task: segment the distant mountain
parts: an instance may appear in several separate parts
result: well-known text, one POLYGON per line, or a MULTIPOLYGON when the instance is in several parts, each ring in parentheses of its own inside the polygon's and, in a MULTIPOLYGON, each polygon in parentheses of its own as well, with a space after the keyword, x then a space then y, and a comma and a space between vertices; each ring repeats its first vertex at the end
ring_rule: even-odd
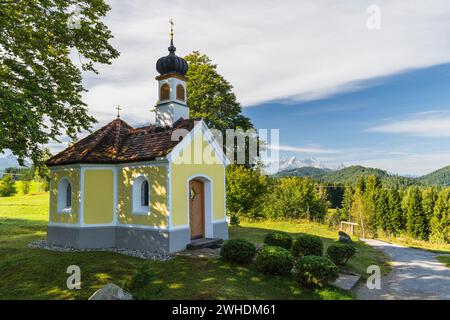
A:
POLYGON ((308 168, 327 169, 332 169, 336 170, 344 167, 344 165, 342 164, 338 166, 331 168, 326 165, 319 160, 313 157, 300 159, 294 156, 287 158, 281 158, 280 160, 266 163, 266 168, 271 168, 279 172, 293 170, 306 167, 308 168))
POLYGON ((369 168, 357 165, 353 166, 346 167, 342 169, 329 172, 322 176, 323 180, 328 182, 349 183, 355 183, 359 176, 366 176, 373 175, 377 176, 381 179, 391 176, 387 171, 379 169, 373 168, 369 168))
POLYGON ((364 176, 373 175, 378 176, 386 187, 420 185, 435 185, 450 186, 450 166, 439 170, 425 176, 416 178, 412 177, 407 177, 391 174, 384 170, 375 168, 369 168, 357 165, 336 170, 315 168, 311 167, 305 167, 281 171, 275 176, 293 176, 308 177, 323 182, 330 183, 353 184, 355 183, 359 176, 364 176))
MULTIPOLYGON (((11 154, 4 157, 0 157, 0 171, 4 170, 4 169, 13 167, 16 168, 21 167, 17 159, 14 155, 11 154)), ((28 161, 25 161, 25 166, 27 166, 27 167, 31 165, 28 161)))
POLYGON ((302 167, 300 168, 299 168, 284 170, 278 173, 277 176, 294 176, 305 177, 309 177, 317 179, 321 178, 327 173, 332 171, 331 169, 325 168, 306 167, 302 167))
POLYGON ((437 170, 426 175, 422 176, 418 178, 423 184, 428 185, 433 185, 450 186, 450 165, 445 167, 437 170))

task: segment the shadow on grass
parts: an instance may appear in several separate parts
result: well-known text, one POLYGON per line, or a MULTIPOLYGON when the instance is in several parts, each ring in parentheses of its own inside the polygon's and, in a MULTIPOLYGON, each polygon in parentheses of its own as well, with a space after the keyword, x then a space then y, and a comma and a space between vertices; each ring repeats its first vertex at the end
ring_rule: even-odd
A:
MULTIPOLYGON (((332 287, 319 290, 302 289, 291 276, 274 276, 261 274, 253 264, 243 266, 230 264, 220 260, 177 257, 168 261, 147 261, 111 252, 58 252, 28 248, 27 245, 30 241, 45 237, 46 222, 20 219, 0 219, 0 292, 0 299, 86 299, 102 286, 110 282, 115 283, 123 287, 143 263, 149 263, 155 278, 137 294, 146 299, 319 299, 352 299, 352 294, 332 287), (81 270, 81 290, 68 290, 66 283, 68 276, 66 268, 71 265, 78 265, 81 270)), ((269 229, 243 228, 238 230, 242 237, 262 239, 269 229)), ((231 231, 233 238, 235 233, 231 231)), ((330 243, 333 239, 327 239, 330 243)))

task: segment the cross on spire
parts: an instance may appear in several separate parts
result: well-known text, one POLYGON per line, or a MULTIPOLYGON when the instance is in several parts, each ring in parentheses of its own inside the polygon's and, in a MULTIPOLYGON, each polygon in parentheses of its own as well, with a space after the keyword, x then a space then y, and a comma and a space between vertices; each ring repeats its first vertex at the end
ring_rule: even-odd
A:
POLYGON ((122 110, 122 109, 119 104, 115 109, 117 110, 117 118, 120 118, 120 110, 122 110))
POLYGON ((170 30, 170 35, 171 45, 173 45, 173 40, 174 32, 173 30, 174 22, 172 17, 169 21, 170 27, 171 25, 170 30))

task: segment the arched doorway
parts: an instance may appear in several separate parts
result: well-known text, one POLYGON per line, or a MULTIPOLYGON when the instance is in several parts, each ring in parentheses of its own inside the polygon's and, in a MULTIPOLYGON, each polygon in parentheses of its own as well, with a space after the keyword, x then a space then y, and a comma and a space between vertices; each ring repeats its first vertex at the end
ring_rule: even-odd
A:
POLYGON ((205 237, 205 191, 204 182, 198 179, 194 179, 189 181, 189 223, 191 235, 191 239, 197 239, 205 237))

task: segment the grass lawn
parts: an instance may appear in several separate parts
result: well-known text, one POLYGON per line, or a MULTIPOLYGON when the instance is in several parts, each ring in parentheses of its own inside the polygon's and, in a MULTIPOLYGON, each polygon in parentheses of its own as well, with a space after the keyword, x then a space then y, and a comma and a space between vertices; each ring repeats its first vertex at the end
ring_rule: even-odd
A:
POLYGON ((450 244, 440 244, 428 242, 426 241, 413 239, 409 237, 401 235, 403 236, 395 237, 380 236, 379 239, 389 242, 413 248, 423 249, 439 253, 443 253, 447 254, 450 253, 450 244))
MULTIPOLYGON (((86 299, 97 289, 110 281, 122 286, 145 261, 115 253, 103 252, 55 252, 28 248, 27 244, 33 240, 45 238, 45 229, 48 219, 48 193, 37 194, 0 198, 0 299, 86 299), (67 276, 66 270, 69 265, 80 265, 82 285, 80 290, 67 290, 66 285, 67 276)), ((332 287, 320 290, 308 290, 300 288, 291 277, 267 276, 258 272, 253 265, 243 266, 232 265, 218 260, 177 257, 169 261, 163 262, 149 261, 154 274, 153 282, 144 288, 144 296, 149 299, 352 299, 352 294, 332 287)), ((230 228, 231 238, 242 237, 260 243, 268 230, 284 230, 292 233, 305 232, 320 235, 328 245, 336 236, 337 232, 328 230, 325 226, 307 223, 289 222, 267 223, 244 223, 239 227, 230 228)), ((367 265, 374 264, 382 265, 384 256, 365 245, 358 243, 358 256, 349 262, 349 269, 364 273, 367 265)))

